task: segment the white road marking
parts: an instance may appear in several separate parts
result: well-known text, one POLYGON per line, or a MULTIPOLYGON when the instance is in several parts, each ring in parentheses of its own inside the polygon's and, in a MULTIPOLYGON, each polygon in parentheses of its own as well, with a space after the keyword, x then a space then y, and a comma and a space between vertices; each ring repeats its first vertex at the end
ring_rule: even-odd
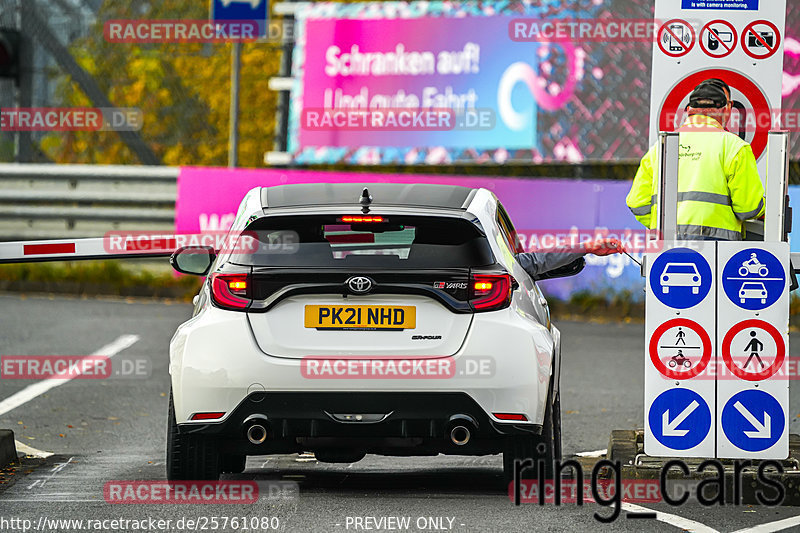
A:
POLYGON ((796 516, 785 519, 748 528, 738 530, 733 533, 769 533, 781 531, 800 524, 800 516, 796 516))
POLYGON ((588 457, 592 458, 599 457, 603 457, 607 455, 608 449, 601 449, 603 450, 589 451, 576 453, 576 456, 581 457, 588 457))
MULTIPOLYGON (((73 377, 57 379, 45 379, 35 383, 16 393, 0 402, 0 416, 5 414, 52 389, 70 381, 75 378, 73 377)), ((103 356, 112 357, 122 351, 131 346, 141 338, 137 335, 122 335, 114 341, 109 344, 102 347, 90 355, 93 356, 103 356)))
POLYGON ((17 452, 20 452, 28 456, 33 456, 39 458, 45 458, 49 457, 53 455, 53 453, 39 450, 31 447, 15 439, 15 444, 17 452))
POLYGON ((29 490, 36 487, 43 487, 46 483, 52 479, 60 472, 69 465, 73 461, 74 457, 70 457, 66 462, 62 463, 56 463, 51 471, 50 475, 45 478, 36 480, 30 485, 26 488, 29 490))
POLYGON ((699 533, 719 533, 719 531, 699 522, 686 518, 680 516, 653 510, 630 503, 624 502, 620 506, 624 511, 640 513, 645 512, 656 512, 656 520, 663 522, 685 531, 699 533))

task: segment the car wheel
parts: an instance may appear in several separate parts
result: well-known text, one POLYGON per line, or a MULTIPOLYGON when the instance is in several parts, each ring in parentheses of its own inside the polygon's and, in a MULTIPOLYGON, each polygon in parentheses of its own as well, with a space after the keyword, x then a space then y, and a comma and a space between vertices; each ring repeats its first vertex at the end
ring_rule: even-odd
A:
POLYGON ((215 441, 204 436, 183 434, 179 432, 175 417, 172 391, 170 389, 167 429, 166 471, 168 480, 218 480, 220 472, 220 455, 215 441))
POLYGON ((669 293, 669 287, 665 286, 662 287, 662 292, 665 294, 669 293))
POLYGON ((740 303, 744 304, 746 300, 743 298, 741 300, 740 298, 740 303))
POLYGON ((692 287, 692 293, 695 294, 699 294, 699 287, 692 287))
POLYGON ((508 439, 503 454, 504 478, 507 483, 514 482, 515 462, 533 458, 534 466, 521 470, 521 479, 537 479, 540 462, 544 469, 545 479, 553 479, 554 471, 554 461, 560 461, 562 457, 560 393, 553 399, 553 382, 552 377, 547 399, 542 434, 538 435, 515 436, 508 439))

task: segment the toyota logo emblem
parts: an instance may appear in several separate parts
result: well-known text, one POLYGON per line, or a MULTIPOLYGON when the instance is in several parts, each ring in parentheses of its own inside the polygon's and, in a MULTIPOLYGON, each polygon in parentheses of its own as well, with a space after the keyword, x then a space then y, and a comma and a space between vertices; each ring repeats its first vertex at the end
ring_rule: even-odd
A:
POLYGON ((370 278, 362 276, 355 276, 350 278, 345 282, 350 291, 355 294, 364 294, 369 292, 372 288, 373 282, 370 278))

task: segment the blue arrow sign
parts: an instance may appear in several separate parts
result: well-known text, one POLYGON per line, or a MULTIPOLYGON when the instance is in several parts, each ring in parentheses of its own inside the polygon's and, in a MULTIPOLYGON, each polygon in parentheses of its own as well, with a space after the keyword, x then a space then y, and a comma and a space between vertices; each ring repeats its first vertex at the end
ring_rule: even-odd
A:
POLYGON ((675 450, 687 450, 693 448, 702 442, 708 436, 711 426, 711 413, 707 403, 701 396, 692 390, 684 389, 669 389, 655 399, 650 407, 648 418, 651 431, 653 435, 662 445, 675 450))
POLYGON ((726 404, 722 412, 722 428, 729 441, 735 446, 743 450, 753 452, 763 451, 775 445, 784 432, 785 418, 781 405, 772 395, 760 390, 745 390, 734 395, 726 404))
POLYGON ((763 310, 774 304, 781 296, 786 287, 786 280, 784 267, 781 263, 772 253, 756 248, 749 248, 734 254, 726 264, 722 273, 722 285, 726 295, 735 305, 748 310, 763 310))
POLYGON ((695 306, 704 300, 710 291, 712 276, 711 268, 705 258, 696 251, 686 248, 676 248, 660 254, 653 263, 650 273, 650 288, 658 300, 669 307, 677 309, 687 309, 695 306))
POLYGON ((235 21, 240 22, 251 21, 257 23, 259 30, 259 36, 265 36, 269 14, 269 0, 212 0, 211 7, 211 18, 213 22, 224 25, 225 22, 235 21))

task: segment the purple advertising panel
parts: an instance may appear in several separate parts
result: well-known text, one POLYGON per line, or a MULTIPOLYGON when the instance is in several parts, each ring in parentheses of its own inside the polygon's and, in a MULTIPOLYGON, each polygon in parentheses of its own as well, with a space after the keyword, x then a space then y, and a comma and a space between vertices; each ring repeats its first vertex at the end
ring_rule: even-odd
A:
MULTIPOLYGON (((643 229, 625 205, 625 198, 630 188, 630 181, 543 179, 512 179, 506 178, 312 171, 265 169, 184 168, 179 173, 176 209, 176 234, 225 231, 229 229, 243 196, 252 188, 299 183, 372 183, 376 182, 445 184, 485 188, 496 194, 510 215, 524 250, 547 250, 551 244, 573 236, 620 237, 631 252, 632 257, 640 261, 645 247, 643 243, 643 229)), ((567 299, 582 291, 609 296, 627 294, 633 302, 644 299, 644 285, 639 266, 626 255, 615 254, 603 257, 587 255, 587 268, 578 276, 541 282, 542 289, 550 296, 567 299)), ((800 202, 800 186, 791 186, 789 191, 793 206, 800 202)), ((794 228, 800 227, 800 209, 794 211, 794 228)), ((792 252, 800 252, 800 240, 795 239, 792 252)))
MULTIPOLYGON (((641 227, 625 206, 624 199, 630 187, 630 182, 524 179, 398 174, 305 171, 297 170, 202 168, 185 167, 179 173, 176 209, 176 234, 212 232, 228 229, 246 192, 255 187, 266 187, 297 183, 368 183, 372 182, 445 184, 485 188, 496 194, 511 216, 522 244, 526 250, 545 249, 558 239, 571 234, 614 236, 641 231, 641 227)), ((587 269, 577 277, 542 282, 543 289, 552 296, 568 298, 577 291, 589 290, 595 293, 614 293, 642 285, 639 269, 626 255, 615 255, 606 257, 587 257, 587 269)), ((637 258, 642 254, 636 250, 632 255, 637 258)), ((634 297, 641 298, 640 289, 634 297)))

